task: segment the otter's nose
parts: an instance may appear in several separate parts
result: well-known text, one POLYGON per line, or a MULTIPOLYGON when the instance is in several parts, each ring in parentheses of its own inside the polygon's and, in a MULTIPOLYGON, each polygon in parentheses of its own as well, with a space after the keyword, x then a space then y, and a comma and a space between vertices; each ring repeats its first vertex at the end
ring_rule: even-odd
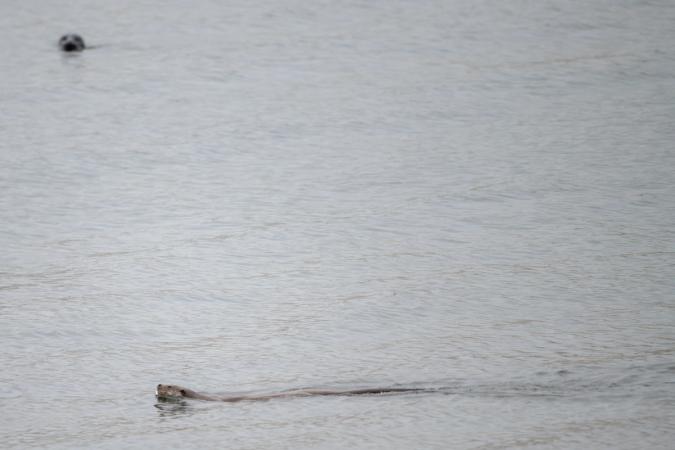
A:
POLYGON ((71 42, 68 42, 63 45, 63 50, 67 52, 77 51, 78 47, 75 43, 71 42))

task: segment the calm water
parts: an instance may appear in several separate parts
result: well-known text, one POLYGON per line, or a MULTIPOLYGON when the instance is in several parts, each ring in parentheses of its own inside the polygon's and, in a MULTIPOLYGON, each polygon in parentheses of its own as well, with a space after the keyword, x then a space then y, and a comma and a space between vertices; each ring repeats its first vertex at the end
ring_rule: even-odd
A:
POLYGON ((0 3, 0 255, 0 446, 10 448, 149 448, 326 449, 671 448, 675 435, 675 7, 674 1, 236 1, 4 2, 0 3), (176 383, 207 392, 287 389, 305 385, 440 387, 437 393, 355 397, 285 399, 266 402, 158 404, 153 396, 156 383, 176 383), (59 35, 79 31, 93 48, 79 55, 63 55, 55 49, 59 35))

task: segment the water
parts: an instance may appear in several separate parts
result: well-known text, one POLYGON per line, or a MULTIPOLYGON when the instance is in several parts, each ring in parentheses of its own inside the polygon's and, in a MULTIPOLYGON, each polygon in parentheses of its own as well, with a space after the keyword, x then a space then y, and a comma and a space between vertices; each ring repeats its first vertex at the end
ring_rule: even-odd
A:
POLYGON ((675 437, 675 150, 675 3, 667 1, 424 1, 114 2, 55 1, 42 4, 7 0, 0 4, 0 197, 0 441, 5 448, 475 448, 670 448, 675 437), (232 404, 192 401, 185 404, 158 404, 153 396, 156 383, 175 383, 206 392, 288 389, 303 386, 414 386, 438 389, 435 393, 378 396, 288 399, 232 404), (63 55, 55 47, 60 34, 78 31, 93 48, 78 55, 63 55))

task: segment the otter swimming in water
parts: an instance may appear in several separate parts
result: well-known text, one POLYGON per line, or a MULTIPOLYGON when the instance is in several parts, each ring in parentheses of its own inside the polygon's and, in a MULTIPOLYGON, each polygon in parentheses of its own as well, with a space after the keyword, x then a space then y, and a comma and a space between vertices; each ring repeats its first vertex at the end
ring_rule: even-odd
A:
POLYGON ((342 396, 372 394, 402 393, 409 392, 419 392, 426 389, 414 388, 372 388, 350 389, 320 389, 314 388, 296 389, 267 394, 248 394, 226 395, 215 395, 198 393, 190 389, 175 385, 168 385, 158 384, 156 390, 155 394, 157 398, 167 400, 174 399, 187 398, 211 401, 236 402, 247 400, 267 400, 275 398, 290 397, 323 396, 331 395, 336 396, 342 396))

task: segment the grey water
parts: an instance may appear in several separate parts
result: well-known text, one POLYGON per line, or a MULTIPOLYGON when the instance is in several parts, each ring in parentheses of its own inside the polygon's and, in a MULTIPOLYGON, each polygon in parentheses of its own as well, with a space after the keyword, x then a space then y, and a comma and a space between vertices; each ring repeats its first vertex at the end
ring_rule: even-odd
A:
POLYGON ((600 0, 240 1, 1 1, 0 12, 0 447, 6 448, 461 449, 668 449, 675 439, 675 1, 600 0), (229 404, 191 400, 171 404, 153 398, 157 383, 179 384, 201 392, 286 390, 305 386, 364 387, 402 386, 428 389, 425 393, 284 399, 229 404), (79 54, 60 53, 55 42, 66 32, 79 32, 91 48, 79 54))

